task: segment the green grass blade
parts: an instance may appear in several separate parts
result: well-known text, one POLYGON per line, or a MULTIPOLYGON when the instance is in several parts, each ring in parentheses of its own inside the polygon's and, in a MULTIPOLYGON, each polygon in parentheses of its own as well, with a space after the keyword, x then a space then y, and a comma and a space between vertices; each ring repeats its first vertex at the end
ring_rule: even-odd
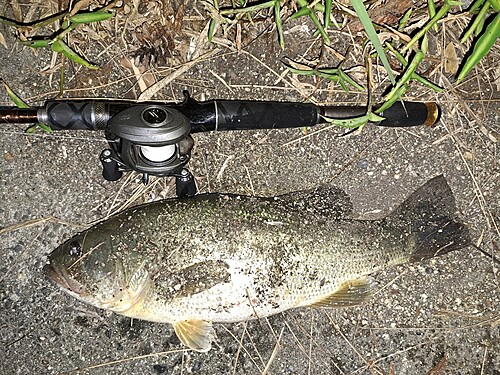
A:
POLYGON ((500 38, 500 13, 497 13, 494 19, 490 22, 482 36, 481 35, 475 44, 472 52, 465 62, 457 78, 457 83, 460 83, 470 71, 473 67, 477 65, 480 60, 488 53, 495 43, 498 38, 500 38))
POLYGON ((38 39, 40 40, 35 39, 33 40, 19 41, 20 44, 26 46, 33 48, 42 48, 49 47, 52 41, 52 39, 38 39))
POLYGON ((74 62, 90 69, 99 69, 98 66, 92 64, 80 56, 73 50, 62 40, 57 40, 51 45, 51 49, 56 52, 61 53, 69 59, 74 62))
MULTIPOLYGON (((211 18, 209 22, 208 37, 209 42, 211 43, 213 39, 215 32, 217 24, 216 18, 212 15, 212 11, 210 8, 211 18)), ((213 7, 212 7, 214 12, 218 12, 219 10, 219 4, 218 0, 214 0, 213 3, 213 7)), ((209 2, 208 4, 207 2, 207 6, 210 6, 209 2)))
POLYGON ((400 52, 403 53, 410 49, 413 45, 425 35, 439 20, 445 16, 452 6, 461 5, 461 2, 453 0, 446 0, 444 5, 440 9, 416 34, 410 41, 400 52))
POLYGON ((325 121, 339 127, 345 128, 352 129, 358 128, 365 125, 369 123, 369 118, 368 114, 354 118, 348 119, 336 119, 332 118, 324 117, 325 121))
POLYGON ((488 0, 488 1, 496 12, 500 12, 500 0, 488 0))
POLYGON ((384 109, 385 110, 391 106, 406 92, 409 87, 408 83, 412 78, 417 68, 425 56, 424 52, 418 51, 415 55, 412 60, 408 65, 403 75, 399 79, 397 83, 389 93, 386 97, 383 105, 375 111, 378 114, 383 113, 384 109))
POLYGON ((280 15, 281 9, 281 7, 280 0, 275 0, 274 5, 274 14, 275 24, 277 29, 278 35, 278 40, 281 48, 283 51, 285 46, 284 41, 284 32, 282 26, 281 13, 280 15))
POLYGON ((360 85, 346 73, 340 68, 330 68, 308 69, 300 69, 292 67, 288 64, 284 64, 291 73, 306 76, 317 76, 321 78, 326 79, 333 82, 338 82, 345 91, 349 94, 348 84, 360 91, 364 91, 364 88, 360 85))
POLYGON ((343 70, 339 69, 339 75, 341 79, 350 85, 354 87, 358 90, 360 91, 364 91, 366 89, 358 83, 346 73, 343 70))
POLYGON ((306 6, 298 10, 293 14, 289 18, 293 20, 301 17, 310 15, 312 11, 306 6))
POLYGON ((329 27, 331 15, 332 5, 332 0, 325 0, 325 4, 324 21, 324 25, 325 29, 329 27))
MULTIPOLYGON (((444 89, 425 78, 421 76, 415 72, 412 76, 411 78, 426 86, 430 88, 436 92, 440 93, 444 91, 444 89)), ((399 61, 405 69, 408 65, 408 62, 406 60, 403 55, 402 55, 389 43, 386 44, 387 47, 394 55, 399 61)))
POLYGON ((404 14, 399 23, 398 27, 398 31, 403 31, 406 26, 412 14, 412 8, 409 8, 404 14))
POLYGON ((325 41, 329 44, 330 42, 330 40, 324 28, 321 24, 319 20, 314 12, 310 11, 309 16, 311 18, 317 29, 325 41))
MULTIPOLYGON (((32 108, 27 103, 16 94, 14 92, 7 84, 6 82, 0 79, 0 81, 3 85, 7 93, 10 98, 18 108, 32 108)), ((48 133, 52 133, 52 129, 47 125, 43 123, 39 123, 35 125, 30 127, 25 131, 28 133, 33 133, 39 128, 48 133)))
POLYGON ((208 37, 209 42, 212 42, 215 31, 216 23, 215 19, 212 18, 209 22, 208 37))
MULTIPOLYGON (((428 0, 428 9, 430 18, 433 18, 436 14, 436 8, 434 0, 428 0)), ((433 27, 433 28, 435 32, 438 32, 438 27, 436 23, 433 27)))
POLYGON ((405 85, 402 85, 396 90, 393 89, 389 95, 387 96, 385 101, 382 105, 382 106, 375 110, 375 113, 379 114, 384 112, 385 110, 389 108, 398 100, 399 100, 409 88, 408 84, 403 84, 405 85))
POLYGON ((83 24, 103 21, 113 17, 113 13, 100 11, 94 11, 96 12, 78 13, 68 18, 73 23, 79 24, 83 24))
POLYGON ((378 54, 387 72, 389 78, 392 84, 395 85, 396 81, 392 71, 383 47, 372 23, 362 1, 363 0, 351 0, 351 3, 366 31, 370 40, 378 54))
POLYGON ((483 5, 486 0, 476 0, 469 9, 470 14, 471 13, 475 13, 478 9, 480 9, 482 5, 483 5))
POLYGON ((45 132, 50 134, 54 131, 47 125, 43 123, 39 123, 30 127, 26 130, 26 133, 31 134, 35 133, 38 128, 42 129, 45 132))
POLYGON ((3 85, 7 93, 10 98, 18 108, 30 108, 30 106, 16 94, 14 92, 7 84, 5 81, 1 80, 1 82, 3 85))
POLYGON ((464 34, 464 35, 459 42, 463 43, 474 33, 478 34, 476 32, 480 27, 481 22, 483 22, 490 5, 488 2, 485 2, 479 12, 476 16, 472 24, 467 30, 464 34))
POLYGON ((286 64, 285 65, 286 67, 291 73, 299 75, 308 76, 312 76, 316 74, 316 71, 312 69, 300 69, 294 68, 286 64))
POLYGON ((329 123, 343 128, 354 129, 364 126, 369 123, 374 123, 383 121, 385 117, 382 117, 372 112, 369 112, 364 115, 352 118, 346 119, 338 119, 326 117, 323 116, 324 120, 329 123))
POLYGON ((313 10, 310 9, 307 1, 303 0, 297 0, 297 3, 300 9, 290 16, 290 19, 296 19, 305 16, 309 16, 313 22, 316 27, 318 31, 326 42, 330 44, 330 40, 326 32, 325 27, 321 23, 317 17, 313 10))

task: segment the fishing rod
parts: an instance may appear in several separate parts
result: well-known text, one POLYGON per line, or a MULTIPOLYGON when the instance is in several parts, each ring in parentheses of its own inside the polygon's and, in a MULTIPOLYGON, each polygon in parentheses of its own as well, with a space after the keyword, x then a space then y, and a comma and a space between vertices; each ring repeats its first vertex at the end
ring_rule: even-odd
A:
MULTIPOLYGON (((179 103, 138 102, 114 100, 48 100, 43 107, 22 109, 15 107, 0 107, 0 123, 44 123, 53 130, 104 130, 109 147, 101 152, 100 159, 103 169, 103 178, 109 181, 118 181, 124 172, 131 170, 141 173, 146 184, 150 175, 176 177, 176 192, 179 197, 196 195, 196 187, 193 176, 185 166, 189 161, 194 142, 191 134, 200 132, 238 130, 273 129, 308 127, 327 122, 325 118, 334 119, 348 119, 364 115, 368 108, 360 106, 319 106, 307 103, 260 101, 214 100, 199 102, 190 97, 188 92, 184 90, 184 101, 179 103)), ((384 119, 374 125, 386 127, 406 127, 422 125, 432 126, 439 118, 439 108, 435 102, 398 102, 379 114, 384 119)))

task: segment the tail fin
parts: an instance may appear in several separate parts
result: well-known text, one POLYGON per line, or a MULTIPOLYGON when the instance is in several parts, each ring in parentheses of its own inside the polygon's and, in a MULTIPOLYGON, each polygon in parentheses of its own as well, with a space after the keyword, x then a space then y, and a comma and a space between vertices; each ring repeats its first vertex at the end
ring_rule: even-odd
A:
POLYGON ((444 176, 440 175, 430 180, 418 189, 408 198, 387 218, 388 222, 409 234, 411 249, 410 263, 427 259, 469 246, 471 242, 468 229, 456 216, 457 211, 453 194, 444 176))

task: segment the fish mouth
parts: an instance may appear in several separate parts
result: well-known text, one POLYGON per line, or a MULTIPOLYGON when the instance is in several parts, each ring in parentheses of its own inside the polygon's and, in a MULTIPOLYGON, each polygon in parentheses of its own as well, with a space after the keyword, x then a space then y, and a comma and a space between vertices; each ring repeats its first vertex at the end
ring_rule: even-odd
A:
POLYGON ((49 263, 44 266, 42 270, 45 275, 57 284, 64 289, 68 290, 80 296, 82 296, 85 289, 84 286, 71 278, 69 276, 66 271, 60 268, 56 267, 52 264, 49 263))

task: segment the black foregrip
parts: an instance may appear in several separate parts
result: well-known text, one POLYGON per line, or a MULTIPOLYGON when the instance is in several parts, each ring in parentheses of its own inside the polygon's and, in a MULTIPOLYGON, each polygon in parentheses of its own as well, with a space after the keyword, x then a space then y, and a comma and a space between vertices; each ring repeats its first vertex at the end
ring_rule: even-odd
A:
POLYGON ((188 102, 176 108, 188 117, 191 123, 192 129, 192 133, 217 130, 237 130, 270 129, 287 128, 313 126, 318 123, 319 115, 319 108, 313 104, 281 102, 237 101, 209 101, 200 103, 190 99, 188 102))
POLYGON ((43 115, 42 122, 47 123, 53 130, 98 130, 105 129, 111 116, 110 109, 110 104, 103 101, 47 101, 43 115))
POLYGON ((318 107, 312 104, 281 102, 263 102, 241 101, 217 101, 216 106, 218 122, 216 130, 239 130, 262 129, 275 129, 314 126, 318 121, 318 107))

